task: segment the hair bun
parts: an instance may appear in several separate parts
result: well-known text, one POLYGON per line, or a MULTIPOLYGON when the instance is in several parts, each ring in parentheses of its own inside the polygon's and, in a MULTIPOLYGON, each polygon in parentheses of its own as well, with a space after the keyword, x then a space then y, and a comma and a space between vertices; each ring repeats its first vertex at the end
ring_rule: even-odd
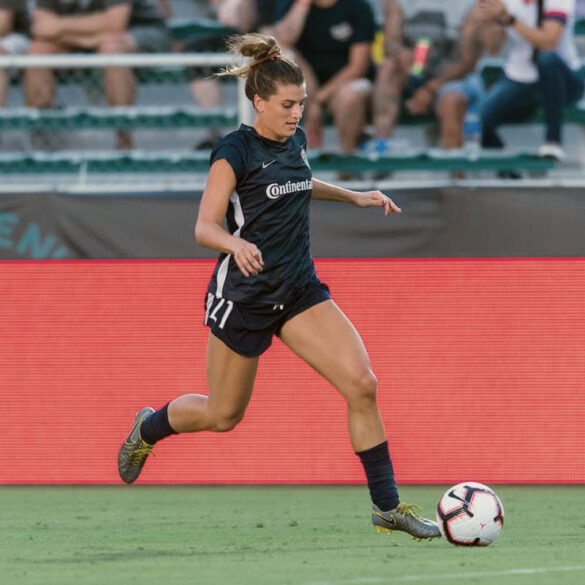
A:
POLYGON ((252 58, 253 61, 252 66, 268 60, 281 58, 282 54, 280 47, 275 37, 256 34, 251 34, 246 36, 246 41, 248 42, 243 43, 238 47, 239 51, 243 56, 252 58))
POLYGON ((271 36, 254 33, 232 36, 227 41, 226 45, 229 52, 237 58, 244 57, 250 59, 244 64, 240 58, 239 63, 228 66, 215 75, 216 77, 233 76, 247 79, 246 88, 246 96, 252 101, 255 95, 259 95, 265 98, 275 92, 275 83, 279 82, 300 85, 305 81, 298 65, 282 52, 277 40, 271 36), (266 78, 266 82, 259 83, 256 78, 258 76, 266 78), (263 63, 267 63, 266 67, 257 67, 263 63))

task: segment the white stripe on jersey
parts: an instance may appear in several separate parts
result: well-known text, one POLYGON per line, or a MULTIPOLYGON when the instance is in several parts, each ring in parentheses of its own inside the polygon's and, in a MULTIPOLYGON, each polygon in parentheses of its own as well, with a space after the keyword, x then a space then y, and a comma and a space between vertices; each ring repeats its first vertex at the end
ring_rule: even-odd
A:
MULTIPOLYGON (((232 235, 236 237, 239 237, 241 229, 245 222, 241 203, 239 197, 235 191, 229 199, 234 207, 234 218, 238 228, 232 235)), ((226 279, 231 254, 228 254, 221 263, 217 273, 216 297, 220 298, 222 297, 223 289, 226 279)))

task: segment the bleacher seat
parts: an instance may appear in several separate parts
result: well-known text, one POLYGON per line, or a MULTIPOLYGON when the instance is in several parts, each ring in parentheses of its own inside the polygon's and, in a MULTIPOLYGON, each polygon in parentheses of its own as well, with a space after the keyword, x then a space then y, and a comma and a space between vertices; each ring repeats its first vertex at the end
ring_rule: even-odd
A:
POLYGON ((177 41, 182 41, 196 37, 213 36, 224 36, 238 33, 237 29, 226 26, 217 21, 210 19, 201 18, 197 19, 171 19, 168 23, 172 38, 177 41))
POLYGON ((50 129, 63 130, 99 129, 103 130, 114 129, 169 128, 171 129, 214 126, 221 127, 235 127, 237 123, 237 112, 235 108, 221 108, 203 109, 195 106, 187 107, 143 106, 129 106, 127 107, 71 107, 60 109, 19 108, 0 110, 0 130, 46 130, 50 129))
MULTIPOLYGON (((165 173, 169 172, 204 173, 209 169, 209 152, 205 151, 148 153, 139 151, 123 152, 93 153, 89 152, 31 153, 16 153, 0 154, 0 172, 9 174, 66 173, 76 173, 82 171, 89 173, 165 173)), ((310 154, 309 159, 313 171, 343 171, 357 172, 364 171, 383 172, 427 170, 434 171, 447 171, 458 170, 471 171, 521 169, 525 170, 544 171, 551 169, 555 164, 550 160, 539 158, 533 154, 519 153, 481 153, 478 157, 471 158, 462 153, 446 153, 440 150, 419 152, 404 156, 382 156, 375 158, 357 155, 353 156, 315 152, 310 154)))
MULTIPOLYGON (((13 130, 35 131, 40 130, 105 130, 170 129, 214 127, 237 128, 237 108, 217 108, 204 110, 195 106, 135 106, 115 108, 88 106, 67 107, 59 109, 0 108, 0 131, 13 130)), ((6 173, 74 173, 83 168, 91 172, 206 172, 208 165, 208 152, 157 153, 153 154, 142 152, 122 153, 114 152, 105 154, 60 152, 56 153, 0 153, 0 171, 6 173)), ((352 171, 436 171, 465 170, 469 171, 522 169, 546 171, 554 166, 552 162, 524 153, 481 154, 477 159, 471 159, 460 153, 453 154, 430 150, 399 157, 346 156, 314 152, 311 157, 312 168, 317 171, 343 170, 352 171)), ((231 34, 237 32, 210 19, 178 19, 169 21, 173 38, 178 41, 199 36, 231 34)), ((139 84, 185 84, 187 80, 183 67, 174 66, 154 69, 144 68, 135 69, 139 84)), ((101 82, 101 73, 98 69, 81 71, 57 71, 58 84, 88 83, 96 85, 101 82)), ((482 74, 488 85, 497 79, 502 71, 502 60, 490 59, 483 64, 482 74)), ((585 106, 576 105, 566 110, 566 121, 585 126, 585 106)), ((400 121, 401 125, 425 125, 436 123, 433 116, 413 117, 403 110, 400 121)), ((585 20, 579 20, 575 27, 576 34, 585 35, 585 20)), ((531 119, 520 123, 542 123, 542 113, 538 112, 531 119)))

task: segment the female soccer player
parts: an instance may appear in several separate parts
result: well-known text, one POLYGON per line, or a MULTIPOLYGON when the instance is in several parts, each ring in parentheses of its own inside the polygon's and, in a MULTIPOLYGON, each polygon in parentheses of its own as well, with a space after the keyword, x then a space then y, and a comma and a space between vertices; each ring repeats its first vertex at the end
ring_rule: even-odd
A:
POLYGON ((298 127, 306 97, 304 78, 299 66, 282 54, 276 39, 254 33, 233 38, 230 47, 234 54, 252 58, 248 65, 230 67, 222 74, 246 77, 246 93, 258 114, 254 126, 243 125, 220 141, 211 154, 211 166, 195 229, 196 242, 221 252, 208 288, 205 323, 211 330, 208 342, 207 365, 208 395, 188 394, 176 398, 157 412, 148 407, 138 411, 129 436, 120 449, 118 462, 120 477, 127 483, 135 482, 154 443, 172 434, 207 430, 220 432, 232 430, 243 417, 252 392, 259 356, 270 346, 274 334, 336 387, 347 401, 351 442, 364 467, 373 504, 372 521, 377 530, 402 530, 417 538, 439 537, 438 525, 415 514, 414 506, 400 502, 382 422, 376 402, 376 382, 364 344, 352 324, 331 299, 327 287, 318 279, 309 248, 309 206, 311 198, 345 202, 361 207, 382 206, 386 215, 402 211, 380 191, 354 192, 313 179, 305 152, 306 134, 298 127), (226 215, 229 232, 221 225, 226 215))

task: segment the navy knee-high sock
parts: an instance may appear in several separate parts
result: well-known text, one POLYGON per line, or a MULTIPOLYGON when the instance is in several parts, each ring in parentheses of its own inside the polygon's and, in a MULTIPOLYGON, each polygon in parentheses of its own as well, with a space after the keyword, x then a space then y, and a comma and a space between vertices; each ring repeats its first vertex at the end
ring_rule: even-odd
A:
POLYGON ((176 433, 169 424, 168 415, 168 404, 164 406, 164 407, 150 415, 142 422, 140 429, 141 438, 148 444, 153 445, 157 442, 166 437, 176 433))
POLYGON ((360 458, 366 474, 368 486, 372 502, 383 511, 387 511, 395 508, 400 502, 397 485, 394 476, 393 467, 390 458, 387 441, 382 443, 369 449, 362 451, 356 453, 360 458))

